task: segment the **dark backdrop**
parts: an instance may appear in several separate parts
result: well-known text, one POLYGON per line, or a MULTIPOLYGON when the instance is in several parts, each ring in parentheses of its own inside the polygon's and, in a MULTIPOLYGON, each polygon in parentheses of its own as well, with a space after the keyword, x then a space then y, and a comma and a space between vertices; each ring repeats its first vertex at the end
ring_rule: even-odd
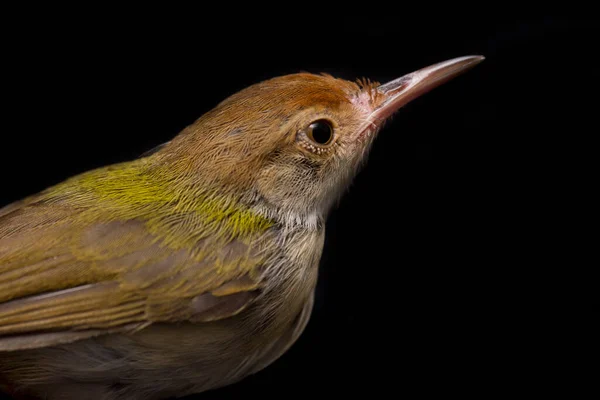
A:
POLYGON ((349 15, 314 13, 304 18, 291 19, 291 10, 278 16, 232 17, 208 12, 188 15, 182 19, 139 13, 120 17, 118 13, 98 17, 94 11, 70 18, 70 11, 60 19, 42 14, 15 23, 4 36, 2 88, 4 124, 2 129, 0 206, 88 169, 132 158, 169 139, 225 97, 246 86, 272 76, 300 71, 323 72, 350 79, 366 77, 383 82, 436 62, 463 55, 482 54, 487 59, 475 69, 404 107, 377 139, 368 164, 329 220, 317 305, 305 334, 283 358, 261 373, 233 386, 197 398, 239 398, 252 395, 279 397, 294 394, 358 394, 418 397, 510 393, 536 377, 540 360, 552 358, 543 349, 547 336, 537 333, 537 321, 555 311, 537 297, 541 277, 537 273, 542 254, 554 251, 538 244, 537 228, 552 224, 541 216, 549 199, 537 196, 541 184, 562 177, 570 156, 584 156, 594 103, 585 96, 594 93, 598 71, 591 53, 597 46, 597 21, 548 15, 522 17, 491 14, 433 19, 421 14, 356 13, 349 15))

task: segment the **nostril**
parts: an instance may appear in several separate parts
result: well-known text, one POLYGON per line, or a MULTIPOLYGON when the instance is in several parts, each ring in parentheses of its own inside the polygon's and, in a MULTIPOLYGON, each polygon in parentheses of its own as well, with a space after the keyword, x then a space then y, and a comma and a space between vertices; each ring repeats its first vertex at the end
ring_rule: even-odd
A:
POLYGON ((408 75, 397 79, 390 82, 381 86, 377 90, 381 93, 387 95, 392 95, 396 93, 403 90, 411 84, 412 80, 412 76, 408 75))

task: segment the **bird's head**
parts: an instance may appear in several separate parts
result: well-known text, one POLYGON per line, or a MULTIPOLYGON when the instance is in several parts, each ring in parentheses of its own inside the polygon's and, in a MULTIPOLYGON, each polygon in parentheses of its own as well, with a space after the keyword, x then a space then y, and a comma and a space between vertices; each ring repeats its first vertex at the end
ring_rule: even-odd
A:
POLYGON ((174 168, 178 168, 204 187, 232 195, 285 215, 304 216, 315 215, 324 216, 347 187, 364 161, 377 134, 389 117, 410 101, 469 69, 483 60, 481 56, 470 56, 451 60, 427 67, 382 85, 365 81, 353 82, 324 75, 301 73, 277 77, 251 86, 227 98, 189 127, 166 147, 163 153, 175 156, 174 168))

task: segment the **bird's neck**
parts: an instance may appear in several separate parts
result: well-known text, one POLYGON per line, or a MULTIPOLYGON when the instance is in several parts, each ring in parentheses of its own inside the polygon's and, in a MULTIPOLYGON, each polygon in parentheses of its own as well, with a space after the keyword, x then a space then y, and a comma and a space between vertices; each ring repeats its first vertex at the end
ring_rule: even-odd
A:
POLYGON ((252 210, 270 220, 274 221, 283 228, 287 230, 303 230, 316 231, 322 229, 325 218, 321 213, 316 210, 299 211, 294 209, 290 209, 279 207, 262 200, 258 200, 253 202, 252 210))
POLYGON ((210 230, 231 237, 249 237, 261 234, 277 222, 267 213, 263 213, 240 201, 240 197, 229 193, 207 188, 201 185, 171 176, 167 173, 145 165, 143 159, 132 162, 113 165, 109 167, 90 171, 72 178, 47 191, 46 198, 57 200, 67 196, 72 205, 84 210, 90 198, 95 199, 96 208, 101 207, 104 211, 103 215, 123 220, 141 218, 158 225, 157 230, 169 231, 178 221, 188 222, 195 221, 193 225, 206 230, 210 230))
POLYGON ((208 188, 200 183, 169 175, 168 171, 164 171, 145 164, 144 159, 91 171, 68 180, 51 191, 53 197, 69 193, 71 200, 77 202, 79 198, 84 205, 86 200, 91 195, 98 199, 104 208, 111 211, 115 218, 120 219, 136 218, 146 216, 153 221, 174 220, 177 215, 185 215, 189 218, 200 221, 205 228, 211 227, 230 237, 259 235, 271 227, 276 225, 288 231, 303 230, 316 231, 322 229, 324 218, 318 211, 288 209, 271 204, 258 195, 247 192, 243 194, 208 188))

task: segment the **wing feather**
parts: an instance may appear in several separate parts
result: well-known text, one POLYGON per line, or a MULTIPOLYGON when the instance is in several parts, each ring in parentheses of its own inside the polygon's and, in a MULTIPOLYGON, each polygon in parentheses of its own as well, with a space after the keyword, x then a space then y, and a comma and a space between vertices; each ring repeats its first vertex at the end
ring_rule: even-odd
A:
MULTIPOLYGON (((0 208, 0 351, 51 345, 121 330, 139 329, 155 322, 193 321, 198 322, 230 317, 243 309, 259 294, 258 271, 264 261, 249 244, 236 239, 221 242, 209 237, 202 241, 202 250, 168 246, 149 230, 144 218, 108 220, 79 218, 80 209, 72 209, 61 203, 34 200, 0 208)), ((183 228, 186 223, 185 218, 179 218, 183 228)))

